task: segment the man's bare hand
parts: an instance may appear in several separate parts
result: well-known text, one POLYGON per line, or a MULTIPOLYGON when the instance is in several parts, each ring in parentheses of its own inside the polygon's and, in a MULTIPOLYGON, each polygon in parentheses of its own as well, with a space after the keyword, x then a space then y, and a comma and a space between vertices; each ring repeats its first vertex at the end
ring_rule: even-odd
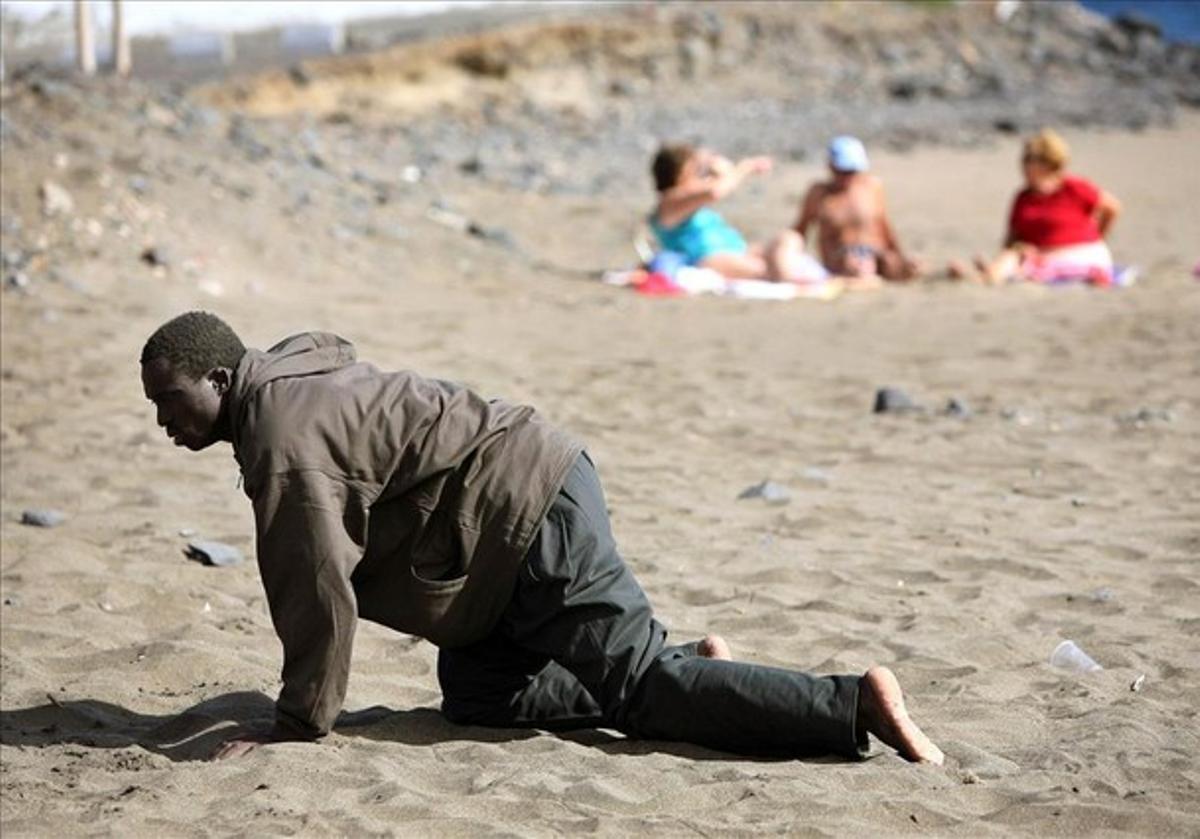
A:
POLYGON ((766 174, 772 171, 774 163, 773 159, 768 156, 757 156, 749 159, 751 171, 756 174, 766 174))
POLYGON ((242 756, 267 743, 277 742, 277 738, 268 733, 248 733, 238 735, 225 741, 215 749, 210 759, 215 760, 223 760, 242 756))

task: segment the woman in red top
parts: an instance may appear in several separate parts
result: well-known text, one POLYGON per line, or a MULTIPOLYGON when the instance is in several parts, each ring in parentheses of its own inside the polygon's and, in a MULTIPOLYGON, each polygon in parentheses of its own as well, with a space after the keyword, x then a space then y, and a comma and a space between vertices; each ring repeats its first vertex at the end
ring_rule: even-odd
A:
POLYGON ((1085 179, 1064 173, 1069 151, 1064 139, 1051 130, 1045 128, 1024 143, 1022 167, 1026 185, 1014 198, 1004 250, 990 262, 977 260, 977 266, 986 282, 1000 283, 1018 280, 1045 282, 1084 280, 1100 285, 1112 284, 1113 259, 1104 238, 1120 211, 1117 199, 1085 179))

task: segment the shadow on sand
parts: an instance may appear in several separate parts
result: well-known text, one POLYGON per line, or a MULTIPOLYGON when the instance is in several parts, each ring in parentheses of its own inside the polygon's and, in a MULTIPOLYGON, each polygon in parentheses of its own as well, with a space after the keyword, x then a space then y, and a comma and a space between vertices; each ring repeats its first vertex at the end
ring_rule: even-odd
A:
MULTIPOLYGON (((177 762, 207 760, 221 743, 241 729, 268 729, 274 718, 274 701, 260 692, 244 691, 214 696, 177 714, 147 715, 97 699, 61 700, 49 695, 47 704, 28 708, 0 710, 0 744, 36 748, 67 744, 107 750, 137 746, 177 762)), ((415 746, 424 746, 457 741, 500 743, 542 736, 540 730, 487 728, 451 724, 437 709, 423 708, 397 711, 381 705, 340 714, 334 730, 340 735, 415 746)), ((724 761, 762 760, 776 763, 783 758, 765 756, 756 758, 726 754, 690 744, 635 740, 604 729, 587 728, 555 732, 551 735, 614 755, 664 753, 695 760, 724 761)), ((804 762, 843 763, 840 758, 805 758, 804 762)))

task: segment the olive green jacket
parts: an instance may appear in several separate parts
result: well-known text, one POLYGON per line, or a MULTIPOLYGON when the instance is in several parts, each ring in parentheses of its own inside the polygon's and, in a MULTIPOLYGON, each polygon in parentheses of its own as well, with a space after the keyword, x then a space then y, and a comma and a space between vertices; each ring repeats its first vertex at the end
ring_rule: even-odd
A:
POLYGON ((355 360, 354 346, 333 334, 307 333, 288 338, 266 352, 249 349, 237 367, 226 403, 235 453, 256 518, 258 562, 274 625, 283 645, 282 690, 277 703, 277 724, 292 733, 315 738, 328 732, 341 709, 346 689, 356 620, 359 616, 443 646, 459 646, 481 639, 495 625, 512 594, 518 567, 581 446, 575 439, 545 423, 532 408, 483 399, 464 387, 406 372, 389 373, 355 360))

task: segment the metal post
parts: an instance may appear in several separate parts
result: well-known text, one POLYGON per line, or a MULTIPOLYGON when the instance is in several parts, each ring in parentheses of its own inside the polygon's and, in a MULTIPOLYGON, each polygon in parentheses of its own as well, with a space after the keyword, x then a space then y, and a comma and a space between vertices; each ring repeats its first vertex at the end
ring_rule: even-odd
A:
POLYGON ((125 77, 131 73, 131 57, 130 42, 125 29, 122 0, 112 0, 112 50, 114 65, 114 71, 118 76, 125 77))
POLYGON ((90 5, 87 0, 75 0, 76 57, 78 70, 85 75, 95 75, 96 61, 90 5))

